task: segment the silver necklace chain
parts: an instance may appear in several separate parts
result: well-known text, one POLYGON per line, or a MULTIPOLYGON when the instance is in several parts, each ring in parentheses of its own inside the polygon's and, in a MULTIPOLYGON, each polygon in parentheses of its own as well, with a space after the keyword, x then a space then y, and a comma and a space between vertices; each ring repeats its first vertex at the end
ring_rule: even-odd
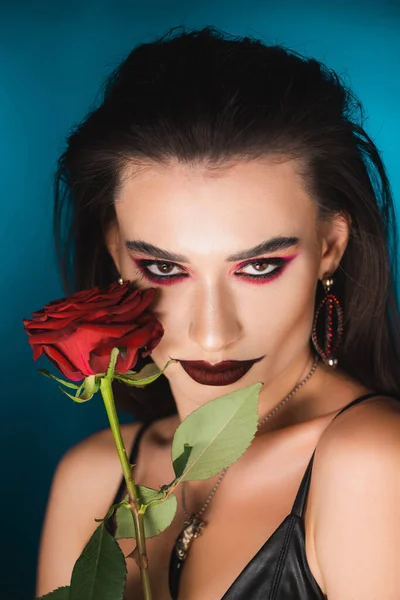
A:
MULTIPOLYGON (((302 381, 271 411, 258 423, 257 429, 258 429, 278 412, 299 390, 303 386, 304 386, 314 373, 318 364, 318 357, 315 357, 315 359, 311 369, 302 381)), ((227 471, 229 467, 227 467, 222 470, 218 479, 202 507, 195 515, 196 518, 199 518, 208 506, 220 483, 227 471)), ((186 507, 184 489, 185 482, 182 482, 181 487, 182 506, 185 515, 189 520, 193 515, 189 514, 186 507)))

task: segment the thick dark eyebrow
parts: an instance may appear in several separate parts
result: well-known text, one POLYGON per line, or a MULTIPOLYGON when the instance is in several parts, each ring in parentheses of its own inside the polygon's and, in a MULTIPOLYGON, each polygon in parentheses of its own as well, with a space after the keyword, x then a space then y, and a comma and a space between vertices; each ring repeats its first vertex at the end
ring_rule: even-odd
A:
MULTIPOLYGON (((245 250, 229 255, 224 261, 231 262, 248 259, 262 254, 274 252, 287 249, 299 245, 300 239, 296 237, 276 237, 265 241, 249 249, 245 250)), ((141 240, 133 240, 124 242, 129 251, 133 251, 137 253, 146 255, 156 259, 162 259, 174 262, 176 261, 190 264, 190 260, 184 255, 171 252, 141 240)))

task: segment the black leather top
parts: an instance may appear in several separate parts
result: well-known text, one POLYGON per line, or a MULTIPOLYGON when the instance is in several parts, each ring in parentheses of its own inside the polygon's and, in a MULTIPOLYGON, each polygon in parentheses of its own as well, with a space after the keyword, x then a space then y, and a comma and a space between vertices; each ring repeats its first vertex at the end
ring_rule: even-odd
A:
MULTIPOLYGON (((232 584, 221 600, 325 600, 325 596, 313 576, 308 565, 305 550, 305 534, 303 514, 309 489, 315 450, 311 458, 302 480, 291 512, 277 528, 232 584)), ((150 423, 145 423, 139 431, 133 445, 130 457, 131 464, 137 461, 140 438, 150 423)), ((336 416, 355 405, 380 394, 370 393, 354 400, 342 409, 336 416)), ((115 498, 114 503, 119 502, 125 488, 123 479, 115 498)), ((170 589, 173 600, 178 600, 177 589, 170 589)))

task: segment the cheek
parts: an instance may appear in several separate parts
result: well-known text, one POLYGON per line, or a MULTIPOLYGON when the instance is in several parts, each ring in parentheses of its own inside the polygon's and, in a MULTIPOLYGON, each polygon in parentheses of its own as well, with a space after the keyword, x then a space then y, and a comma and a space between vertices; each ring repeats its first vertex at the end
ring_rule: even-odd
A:
MULTIPOLYGON (((185 356, 184 351, 187 345, 187 339, 186 330, 183 321, 175 320, 172 315, 161 314, 156 311, 153 311, 164 327, 164 334, 161 340, 151 354, 151 358, 158 368, 162 369, 170 357, 185 356)), ((167 369, 164 375, 168 380, 180 367, 178 364, 172 363, 167 369)))
POLYGON ((153 356, 164 354, 167 350, 172 352, 177 349, 185 345, 192 316, 191 303, 183 292, 179 295, 175 294, 171 294, 163 289, 158 288, 158 299, 152 303, 151 310, 164 327, 164 334, 160 342, 153 352, 153 356))
MULTIPOLYGON (((278 298, 269 298, 266 319, 269 338, 276 350, 283 349, 287 352, 290 352, 290 348, 297 349, 307 343, 310 338, 313 320, 315 296, 315 284, 312 280, 308 282, 302 281, 302 283, 294 287, 290 286, 284 293, 280 294, 278 298)), ((262 331, 266 332, 266 327, 264 326, 262 331)))
MULTIPOLYGON (((158 367, 162 368, 169 357, 178 354, 180 350, 186 346, 191 315, 191 304, 188 293, 181 288, 185 287, 181 285, 176 285, 165 288, 155 285, 157 292, 155 299, 150 307, 151 311, 161 323, 164 329, 164 334, 159 343, 152 352, 151 357, 158 367)), ((143 289, 153 287, 152 284, 144 280, 134 283, 139 289, 143 289)), ((173 371, 174 365, 169 366, 169 372, 173 371)))
POLYGON ((260 348, 267 346, 275 351, 286 347, 290 343, 297 346, 302 345, 310 338, 313 319, 317 276, 317 272, 313 265, 304 261, 299 267, 286 274, 260 289, 243 295, 240 300, 240 313, 260 348))
POLYGON ((288 336, 304 329, 310 330, 313 318, 314 308, 314 299, 315 295, 314 290, 307 291, 304 294, 298 293, 290 295, 288 299, 279 303, 279 307, 276 312, 276 317, 272 322, 272 327, 284 332, 288 336))

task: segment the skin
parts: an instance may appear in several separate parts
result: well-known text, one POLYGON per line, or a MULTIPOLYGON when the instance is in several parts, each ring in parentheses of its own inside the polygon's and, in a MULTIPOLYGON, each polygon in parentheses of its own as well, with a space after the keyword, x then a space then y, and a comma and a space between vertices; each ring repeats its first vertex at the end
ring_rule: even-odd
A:
MULTIPOLYGON (((198 407, 217 397, 262 380, 264 384, 258 399, 261 418, 276 406, 308 372, 313 361, 309 343, 317 280, 336 271, 349 239, 349 221, 342 214, 322 224, 318 219, 316 204, 307 192, 297 162, 266 159, 255 161, 238 160, 218 171, 199 165, 148 165, 134 174, 128 167, 116 203, 117 221, 107 234, 107 246, 123 279, 133 280, 139 288, 155 287, 159 289, 152 308, 166 331, 151 357, 160 369, 171 358, 215 362, 264 356, 239 382, 223 387, 203 386, 193 381, 176 362, 165 371, 175 399, 178 415, 154 423, 143 437, 134 479, 147 486, 158 487, 173 478, 170 456, 172 436, 180 421, 198 407), (246 266, 245 273, 256 274, 269 269, 266 259, 291 257, 281 275, 260 286, 237 276, 239 261, 227 263, 225 257, 277 236, 299 237, 296 247, 254 257, 263 267, 246 266), (167 286, 145 280, 135 261, 151 257, 127 250, 126 241, 139 239, 187 257, 191 263, 177 262, 172 274, 184 273, 188 276, 167 286)), ((329 600, 395 600, 400 586, 400 574, 394 563, 400 551, 400 519, 396 518, 400 501, 400 409, 395 400, 377 397, 353 408, 330 423, 342 407, 369 390, 339 369, 332 370, 320 364, 312 378, 257 434, 249 449, 229 470, 205 513, 208 524, 191 548, 182 577, 180 600, 218 600, 290 511, 304 471, 316 445, 317 449, 305 517, 306 553, 311 572, 329 600)), ((60 463, 54 479, 42 535, 37 595, 69 583, 73 565, 96 526, 92 518, 104 515, 120 482, 120 469, 109 430, 88 438, 70 450, 60 463)), ((178 512, 170 528, 147 543, 153 594, 159 600, 169 599, 167 571, 170 551, 185 519, 178 492, 178 512)), ((186 502, 190 512, 200 510, 218 476, 186 485, 186 502)), ((141 599, 141 588, 137 565, 128 560, 127 599, 141 599)), ((129 448, 140 423, 122 427, 129 448)), ((134 547, 130 541, 119 542, 126 555, 134 547)), ((164 274, 152 265, 151 271, 164 274)))

